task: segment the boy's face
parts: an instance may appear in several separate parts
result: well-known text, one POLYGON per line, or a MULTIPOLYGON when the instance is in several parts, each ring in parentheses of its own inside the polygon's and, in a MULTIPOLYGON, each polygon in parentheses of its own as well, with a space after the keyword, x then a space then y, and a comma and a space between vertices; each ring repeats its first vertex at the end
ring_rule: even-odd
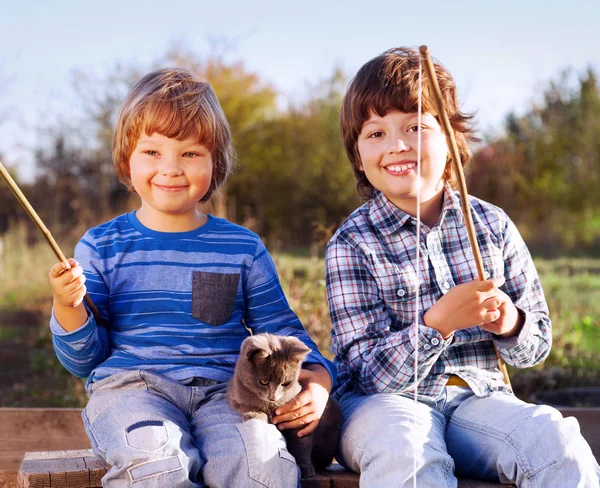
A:
POLYGON ((194 220, 197 214, 196 205, 204 196, 210 187, 213 169, 213 162, 211 152, 207 147, 197 142, 197 137, 190 137, 181 141, 155 133, 148 137, 143 131, 130 157, 130 166, 131 180, 133 187, 142 200, 142 204, 137 216, 147 225, 155 223, 153 228, 159 230, 166 218, 174 217, 194 220))
POLYGON ((445 136, 435 117, 428 113, 423 113, 421 120, 421 155, 420 182, 417 177, 417 158, 418 118, 417 113, 406 113, 398 111, 392 111, 383 117, 373 114, 363 125, 362 130, 358 137, 357 145, 361 160, 361 169, 371 184, 387 196, 390 201, 403 210, 410 211, 416 208, 416 200, 418 184, 421 188, 421 202, 429 201, 442 193, 443 186, 443 177, 448 151, 445 136))

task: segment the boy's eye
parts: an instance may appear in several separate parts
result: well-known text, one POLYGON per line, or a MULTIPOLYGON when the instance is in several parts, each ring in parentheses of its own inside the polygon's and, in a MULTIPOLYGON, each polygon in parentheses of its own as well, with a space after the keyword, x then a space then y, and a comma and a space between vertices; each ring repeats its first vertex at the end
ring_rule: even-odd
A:
MULTIPOLYGON (((419 131, 419 125, 413 125, 408 128, 409 133, 410 132, 415 132, 415 133, 419 131)), ((425 130, 426 128, 426 126, 425 125, 421 125, 420 128, 421 130, 425 130)))
POLYGON ((269 381, 265 379, 260 379, 259 382, 262 386, 267 386, 269 383, 269 381))
POLYGON ((182 155, 185 157, 198 157, 199 155, 198 153, 192 152, 186 152, 182 155))
POLYGON ((145 150, 144 153, 148 155, 153 156, 158 155, 158 152, 154 150, 145 150))
POLYGON ((384 134, 383 131, 374 131, 368 135, 368 138, 378 138, 383 137, 384 134))

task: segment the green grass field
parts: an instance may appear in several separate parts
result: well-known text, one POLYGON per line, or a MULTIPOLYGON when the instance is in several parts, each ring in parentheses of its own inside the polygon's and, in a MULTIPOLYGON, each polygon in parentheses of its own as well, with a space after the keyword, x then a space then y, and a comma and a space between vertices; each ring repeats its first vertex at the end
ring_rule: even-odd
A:
MULTIPOLYGON (((45 242, 27 248, 25 230, 20 228, 4 236, 4 250, 0 258, 0 357, 3 367, 0 373, 0 406, 56 407, 83 406, 86 401, 82 380, 74 378, 60 366, 54 355, 47 325, 51 306, 51 293, 47 278, 48 269, 57 260, 45 242)), ((568 386, 600 386, 600 260, 579 259, 536 260, 552 316, 554 345, 550 356, 544 364, 527 370, 510 370, 511 377, 516 393, 526 400, 536 391, 568 386)), ((274 256, 284 290, 291 306, 297 313, 324 355, 331 358, 329 329, 330 325, 325 294, 324 263, 322 259, 279 254, 274 256)))

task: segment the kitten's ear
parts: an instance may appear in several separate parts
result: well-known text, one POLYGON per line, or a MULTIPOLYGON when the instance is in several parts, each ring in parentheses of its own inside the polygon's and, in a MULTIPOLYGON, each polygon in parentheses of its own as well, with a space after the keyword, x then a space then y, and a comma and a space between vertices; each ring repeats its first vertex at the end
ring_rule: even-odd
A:
POLYGON ((282 339, 286 342, 287 349, 287 353, 290 360, 298 362, 303 362, 306 357, 312 350, 302 342, 296 337, 287 336, 282 339))
POLYGON ((243 342, 241 348, 241 355, 249 360, 264 359, 271 355, 272 351, 268 342, 267 338, 261 335, 257 335, 246 338, 243 342))

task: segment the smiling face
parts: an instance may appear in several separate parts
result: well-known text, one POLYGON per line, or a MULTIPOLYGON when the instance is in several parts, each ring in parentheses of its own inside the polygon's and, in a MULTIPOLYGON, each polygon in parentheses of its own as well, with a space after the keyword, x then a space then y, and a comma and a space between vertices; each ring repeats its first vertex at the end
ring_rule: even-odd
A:
POLYGON ((418 117, 417 113, 406 113, 394 110, 382 117, 372 113, 369 119, 365 121, 358 137, 357 147, 360 158, 359 170, 363 171, 372 186, 385 194, 387 198, 399 208, 414 215, 418 187, 420 186, 421 202, 427 202, 437 199, 441 202, 443 187, 443 178, 448 152, 445 136, 435 117, 428 113, 423 113, 421 121, 421 151, 420 180, 417 173, 417 165, 418 117))
POLYGON ((155 133, 149 136, 142 131, 139 140, 130 157, 129 164, 132 186, 143 202, 137 213, 138 219, 145 225, 154 230, 170 232, 193 230, 206 222, 206 217, 197 210, 197 204, 204 196, 210 187, 213 170, 213 162, 211 152, 207 147, 199 143, 197 137, 188 137, 181 141, 155 133))

